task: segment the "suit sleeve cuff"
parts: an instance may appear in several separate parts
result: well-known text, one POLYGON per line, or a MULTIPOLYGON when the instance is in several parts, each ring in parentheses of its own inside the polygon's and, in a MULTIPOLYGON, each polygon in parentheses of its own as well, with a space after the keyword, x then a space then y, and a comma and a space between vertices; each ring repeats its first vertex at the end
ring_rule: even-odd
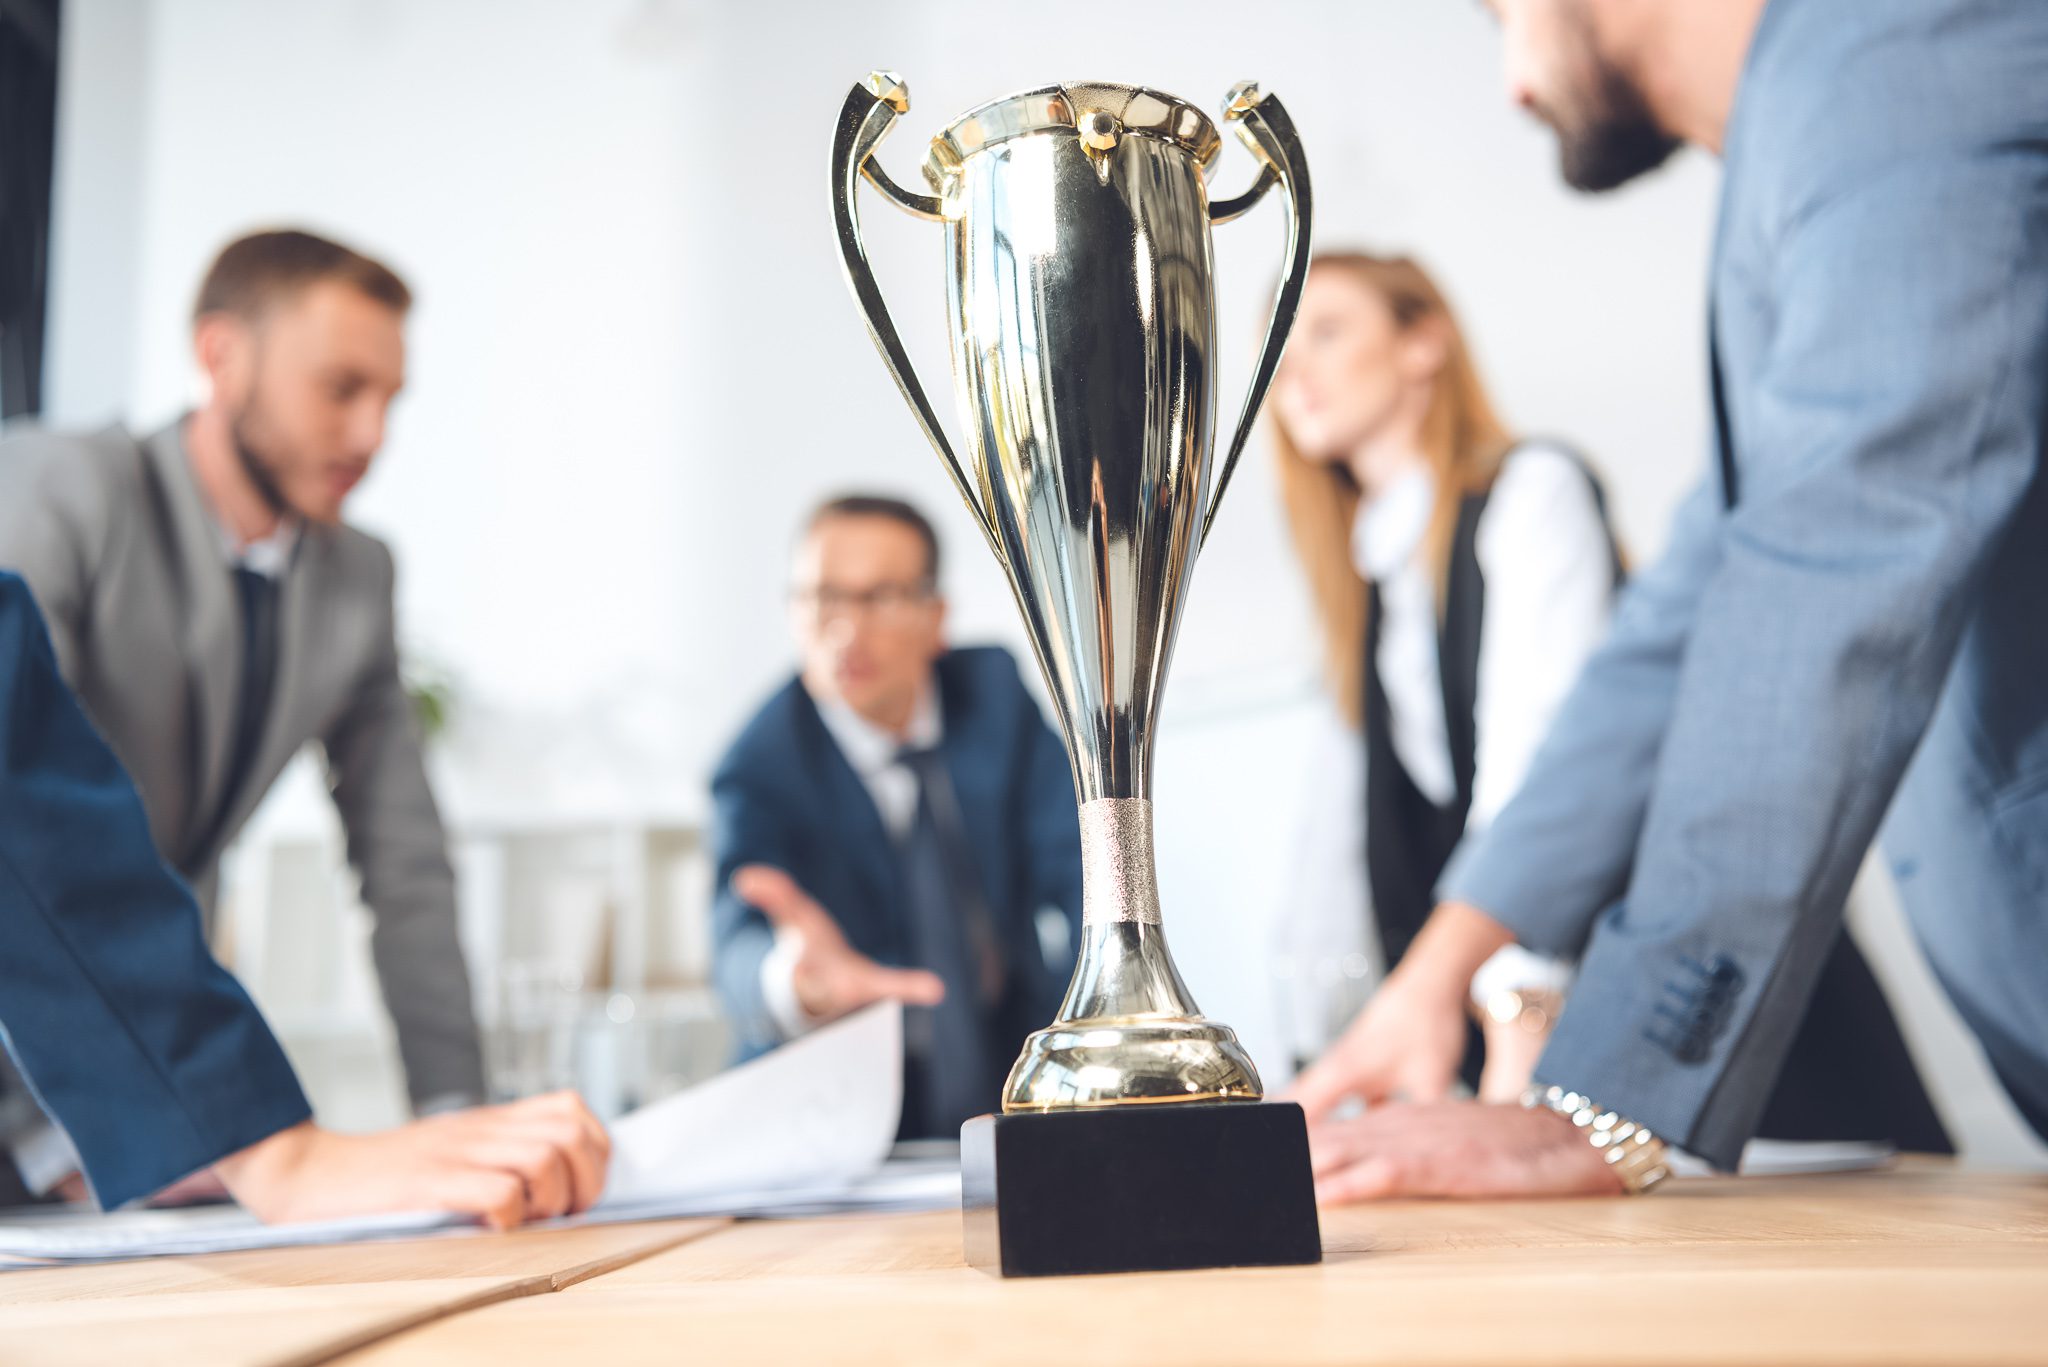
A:
MULTIPOLYGON (((1605 925, 1587 947, 1572 996, 1534 1072, 1536 1081, 1580 1092, 1723 1171, 1735 1170, 1777 1069, 1745 1066, 1744 1052, 1761 1043, 1750 1021, 1758 983, 1769 967, 1758 962, 1740 968, 1729 956, 1694 947, 1646 950, 1605 925)), ((1771 1020, 1763 1033, 1789 1033, 1798 1023, 1796 1018, 1771 1020)))
POLYGON ((761 962, 760 979, 763 1003, 781 1039, 786 1041, 807 1033, 823 1023, 822 1019, 808 1015, 799 1001, 794 984, 795 966, 800 946, 794 939, 778 936, 761 962))
POLYGON ((34 1196, 46 1197, 68 1178, 82 1171, 79 1155, 67 1136, 60 1128, 44 1120, 31 1123, 9 1139, 8 1145, 15 1168, 23 1183, 34 1196))
POLYGON ((1517 944, 1510 944, 1497 951, 1475 972, 1470 985, 1470 995, 1473 1002, 1482 1005, 1495 994, 1506 991, 1546 990, 1564 994, 1569 992, 1574 976, 1574 966, 1566 960, 1536 954, 1517 944))

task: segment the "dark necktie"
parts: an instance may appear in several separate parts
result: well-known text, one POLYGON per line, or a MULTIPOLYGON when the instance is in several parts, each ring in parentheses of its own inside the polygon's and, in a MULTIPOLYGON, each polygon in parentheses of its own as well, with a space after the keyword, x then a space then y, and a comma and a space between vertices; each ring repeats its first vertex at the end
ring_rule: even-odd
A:
POLYGON ((946 998, 930 1011, 929 1030, 915 1029, 905 1124, 906 1137, 954 1137, 963 1121, 999 1104, 1003 1062, 994 1057, 989 1016, 1002 988, 1003 969, 956 798, 940 751, 905 749, 897 759, 920 779, 916 817, 900 847, 913 962, 939 975, 946 987, 946 998))
POLYGON ((238 564, 232 571, 239 602, 243 639, 242 663, 237 700, 230 767, 223 793, 219 822, 225 822, 237 803, 255 765, 271 708, 280 649, 279 590, 275 579, 238 564))

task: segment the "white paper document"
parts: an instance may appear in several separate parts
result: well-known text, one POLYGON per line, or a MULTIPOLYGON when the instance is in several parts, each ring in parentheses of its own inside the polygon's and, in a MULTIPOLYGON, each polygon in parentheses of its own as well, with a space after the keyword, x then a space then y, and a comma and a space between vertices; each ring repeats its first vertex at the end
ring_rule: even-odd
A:
MULTIPOLYGON (((959 1204, 958 1162, 938 1157, 887 1163, 901 1108, 902 1008, 887 1002, 866 1009, 614 1123, 612 1167, 602 1202, 581 1216, 548 1223, 556 1226, 700 1215, 762 1216, 943 1208, 959 1204)), ((38 1212, 0 1219, 0 1267, 475 1233, 477 1225, 436 1213, 401 1214, 292 1225, 264 1225, 236 1207, 48 1215, 38 1212)))
POLYGON ((901 1106, 902 1010, 896 1003, 881 1003, 790 1042, 767 1055, 625 1117, 612 1125, 613 1159, 603 1203, 633 1204, 789 1186, 847 1184, 875 1172, 886 1157, 897 1130, 901 1106))
POLYGON ((82 1209, 59 1214, 23 1213, 0 1219, 0 1269, 63 1262, 194 1254, 245 1249, 340 1243, 389 1238, 458 1228, 440 1212, 370 1216, 292 1225, 264 1225, 237 1206, 212 1206, 188 1209, 119 1211, 103 1214, 82 1209))

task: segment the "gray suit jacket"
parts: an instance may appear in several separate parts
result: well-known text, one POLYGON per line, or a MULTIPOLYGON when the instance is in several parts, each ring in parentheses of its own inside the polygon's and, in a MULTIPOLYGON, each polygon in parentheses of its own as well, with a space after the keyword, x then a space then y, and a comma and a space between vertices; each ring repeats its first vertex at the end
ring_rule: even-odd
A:
POLYGON ((1610 643, 1590 663, 1514 803, 1446 875, 1441 892, 1488 909, 1536 949, 1585 954, 1572 1001, 1538 1070, 1727 1167, 1751 1132, 1835 934, 1852 876, 1889 810, 1884 843, 1928 957, 2022 1111, 2048 1136, 2048 482, 2048 5, 2038 0, 1773 0, 1752 46, 1726 142, 1726 178, 1711 292, 1721 396, 1715 473, 1679 513, 1668 553, 1623 596, 1610 643))
POLYGON ((281 651, 271 713, 251 774, 230 803, 227 789, 243 639, 238 604, 219 534, 191 473, 177 423, 139 443, 118 428, 83 437, 36 433, 0 442, 0 564, 27 580, 46 618, 61 669, 139 788, 158 849, 212 911, 221 856, 286 763, 309 741, 319 741, 365 901, 374 914, 373 953, 415 1103, 484 1095, 481 1054, 456 921, 454 881, 410 706, 398 673, 393 616, 394 563, 383 544, 348 527, 307 528, 281 589, 281 651))

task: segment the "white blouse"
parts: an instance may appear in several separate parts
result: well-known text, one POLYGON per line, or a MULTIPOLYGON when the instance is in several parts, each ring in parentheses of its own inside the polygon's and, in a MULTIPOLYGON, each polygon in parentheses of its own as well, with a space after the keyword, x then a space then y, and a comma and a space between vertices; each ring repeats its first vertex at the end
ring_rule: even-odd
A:
MULTIPOLYGON (((1533 443, 1517 450, 1503 465, 1477 530, 1475 551, 1485 584, 1476 698, 1474 791, 1467 831, 1485 830, 1520 784, 1553 716, 1606 627, 1613 589, 1609 542, 1586 474, 1570 455, 1533 443)), ((1435 573, 1420 554, 1434 498, 1434 478, 1427 469, 1416 469, 1362 507, 1354 529, 1354 562, 1380 586, 1382 617, 1377 662, 1389 705, 1392 745, 1420 791, 1441 806, 1456 796, 1439 672, 1435 573)))
MULTIPOLYGON (((1475 551, 1485 586, 1475 710, 1475 775, 1467 834, 1484 830, 1518 788, 1554 714, 1607 625, 1613 589, 1610 546, 1587 475, 1571 456, 1534 442, 1517 449, 1502 466, 1477 532, 1475 551)), ((1379 586, 1381 616, 1376 662, 1390 713, 1390 742, 1419 791, 1445 805, 1456 796, 1439 671, 1436 575, 1421 553, 1436 492, 1433 474, 1417 468, 1362 505, 1353 532, 1353 563, 1379 586)), ((1303 810, 1282 953, 1300 961, 1314 952, 1308 941, 1328 940, 1328 952, 1347 953, 1356 934, 1340 925, 1365 922, 1370 890, 1364 869, 1364 745, 1332 708, 1309 776, 1314 792, 1303 810)), ((1571 967, 1510 945, 1481 968, 1472 985, 1475 999, 1509 986, 1564 988, 1571 967)))

